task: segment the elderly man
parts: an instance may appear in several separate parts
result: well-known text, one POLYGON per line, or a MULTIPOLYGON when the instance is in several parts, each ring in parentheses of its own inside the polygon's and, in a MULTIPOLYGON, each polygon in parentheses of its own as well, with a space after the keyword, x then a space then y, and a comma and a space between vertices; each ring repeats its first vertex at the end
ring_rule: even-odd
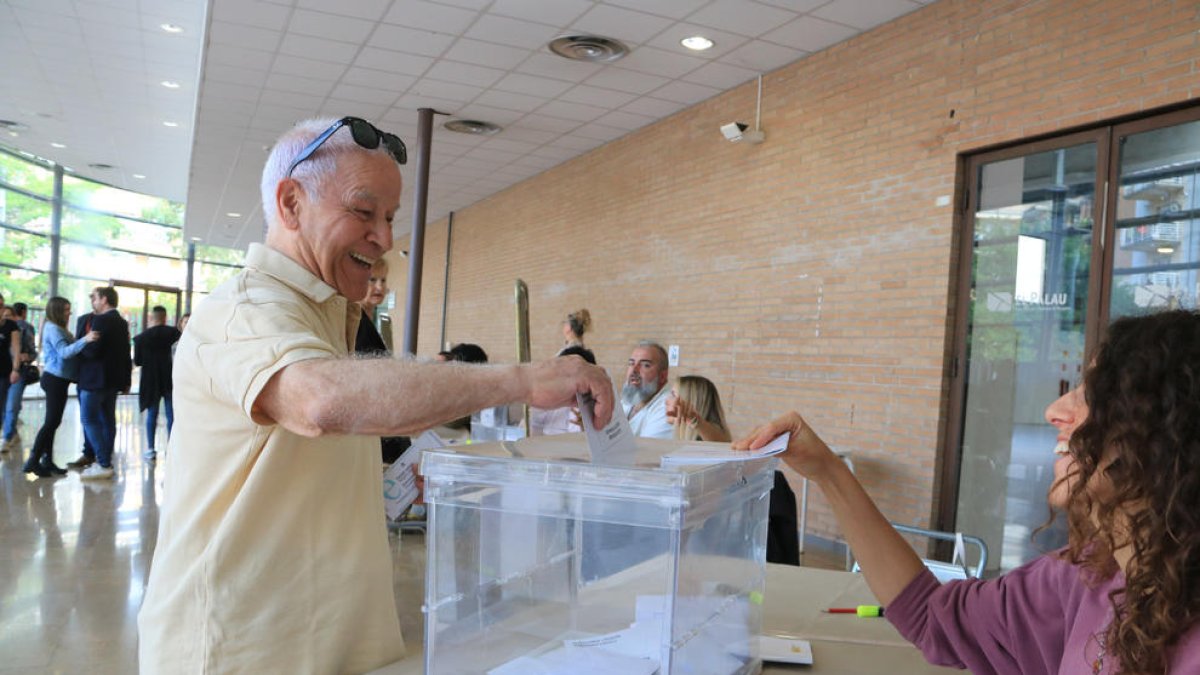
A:
POLYGON ((557 359, 536 364, 497 366, 427 363, 351 356, 361 310, 354 301, 364 297, 373 263, 392 247, 391 223, 400 199, 404 147, 399 139, 358 118, 304 121, 280 137, 267 159, 261 186, 268 227, 265 245, 250 246, 243 271, 211 293, 198 307, 176 350, 174 396, 179 417, 172 437, 157 547, 139 621, 141 673, 349 673, 369 671, 398 659, 405 654, 394 599, 379 466, 379 437, 409 434, 478 409, 518 401, 546 407, 567 404, 579 391, 597 397, 597 415, 607 419, 612 409, 611 383, 601 370, 578 359, 557 359))
POLYGON ((636 345, 629 358, 626 382, 622 390, 622 403, 629 419, 632 432, 637 436, 668 439, 674 437, 674 428, 666 416, 666 402, 670 394, 667 352, 660 344, 643 340, 636 345))

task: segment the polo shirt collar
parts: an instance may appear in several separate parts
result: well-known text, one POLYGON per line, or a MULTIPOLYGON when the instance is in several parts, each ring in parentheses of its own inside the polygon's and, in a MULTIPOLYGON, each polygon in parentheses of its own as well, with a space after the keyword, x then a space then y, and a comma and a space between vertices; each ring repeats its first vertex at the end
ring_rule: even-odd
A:
POLYGON ((251 243, 246 256, 246 267, 255 269, 276 279, 293 288, 318 303, 323 303, 338 294, 336 290, 318 278, 298 263, 279 251, 259 243, 251 243))

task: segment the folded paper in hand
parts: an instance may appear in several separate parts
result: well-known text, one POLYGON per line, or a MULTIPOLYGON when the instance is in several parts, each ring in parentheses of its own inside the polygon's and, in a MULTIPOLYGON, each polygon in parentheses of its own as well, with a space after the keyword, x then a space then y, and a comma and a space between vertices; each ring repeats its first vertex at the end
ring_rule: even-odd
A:
POLYGON ((609 424, 601 429, 596 429, 593 423, 594 401, 589 394, 577 394, 578 405, 592 462, 596 464, 611 465, 633 465, 636 445, 628 420, 620 403, 615 404, 609 424))
POLYGON ((411 446, 384 472, 383 481, 386 514, 393 520, 399 518, 413 503, 420 494, 416 485, 413 467, 420 460, 424 450, 436 449, 444 447, 442 439, 432 431, 427 431, 412 441, 411 446))
POLYGON ((775 455, 783 452, 786 448, 790 437, 790 433, 784 433, 766 445, 756 450, 744 451, 737 451, 727 446, 711 445, 689 445, 662 456, 661 461, 661 466, 709 464, 725 462, 754 460, 775 455))

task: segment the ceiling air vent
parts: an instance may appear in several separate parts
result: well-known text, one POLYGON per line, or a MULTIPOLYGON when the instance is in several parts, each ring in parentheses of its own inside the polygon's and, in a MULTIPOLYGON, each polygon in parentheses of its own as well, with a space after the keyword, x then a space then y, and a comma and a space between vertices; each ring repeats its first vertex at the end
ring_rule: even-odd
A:
POLYGON ((501 131, 501 127, 489 122, 474 120, 467 120, 457 119, 448 121, 443 125, 447 130, 465 134, 478 135, 491 135, 501 131))
POLYGON ((14 120, 0 119, 0 129, 3 129, 11 131, 22 131, 28 128, 23 124, 14 120))
POLYGON ((587 62, 607 63, 615 61, 626 55, 629 50, 625 45, 616 39, 593 35, 570 35, 557 38, 550 42, 548 46, 553 53, 568 59, 587 62))
POLYGON ((88 166, 93 169, 102 170, 109 170, 114 168, 114 165, 106 163, 89 163, 88 166))

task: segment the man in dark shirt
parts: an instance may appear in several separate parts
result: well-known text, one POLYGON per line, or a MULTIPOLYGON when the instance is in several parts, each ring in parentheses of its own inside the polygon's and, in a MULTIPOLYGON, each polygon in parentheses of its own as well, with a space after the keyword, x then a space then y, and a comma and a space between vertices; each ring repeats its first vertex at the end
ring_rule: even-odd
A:
POLYGON ((89 442, 95 451, 97 462, 83 471, 81 479, 88 480, 109 479, 113 477, 112 459, 116 428, 115 408, 118 395, 130 389, 132 366, 129 349, 130 337, 128 324, 116 310, 118 299, 117 291, 111 287, 96 287, 90 297, 94 313, 90 328, 100 333, 100 339, 89 344, 81 353, 78 388, 82 423, 89 442))
MULTIPOLYGON (((0 319, 0 374, 0 401, 6 401, 9 387, 19 381, 21 376, 19 372, 20 360, 20 330, 16 322, 8 319, 0 319)), ((0 452, 8 453, 10 443, 5 442, 0 448, 0 452)), ((0 294, 0 312, 4 309, 5 303, 4 298, 0 294)))
POLYGON ((147 447, 143 457, 153 462, 157 457, 155 446, 156 430, 160 400, 164 403, 168 435, 173 427, 172 382, 172 365, 173 347, 182 335, 177 328, 167 325, 167 311, 165 307, 155 305, 149 316, 149 327, 134 338, 134 365, 140 366, 139 407, 145 414, 145 424, 147 447))

